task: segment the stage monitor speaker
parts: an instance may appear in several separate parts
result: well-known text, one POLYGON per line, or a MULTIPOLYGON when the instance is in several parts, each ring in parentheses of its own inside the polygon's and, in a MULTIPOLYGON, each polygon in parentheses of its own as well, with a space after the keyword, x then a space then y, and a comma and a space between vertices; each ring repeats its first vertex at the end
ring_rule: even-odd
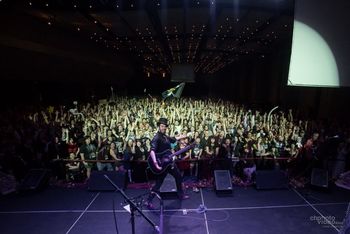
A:
POLYGON ((230 195, 233 193, 232 184, 231 178, 229 170, 214 170, 215 190, 217 194, 218 195, 230 195))
POLYGON ((257 170, 256 173, 256 188, 259 189, 284 189, 288 188, 288 179, 284 171, 278 170, 257 170))
POLYGON ((311 176, 311 185, 313 186, 325 188, 328 188, 328 171, 323 169, 315 168, 313 168, 311 176))
POLYGON ((92 172, 89 179, 88 186, 88 190, 91 191, 114 191, 116 190, 112 184, 103 176, 106 175, 121 189, 124 191, 127 185, 127 179, 126 174, 125 172, 113 171, 92 171, 92 172))
POLYGON ((160 188, 160 195, 162 199, 167 199, 169 200, 174 199, 178 199, 178 192, 177 190, 175 178, 172 175, 168 174, 167 174, 160 188))
POLYGON ((26 175, 24 179, 20 185, 20 190, 38 190, 43 188, 47 185, 48 185, 49 178, 49 174, 47 170, 45 169, 31 169, 26 175))

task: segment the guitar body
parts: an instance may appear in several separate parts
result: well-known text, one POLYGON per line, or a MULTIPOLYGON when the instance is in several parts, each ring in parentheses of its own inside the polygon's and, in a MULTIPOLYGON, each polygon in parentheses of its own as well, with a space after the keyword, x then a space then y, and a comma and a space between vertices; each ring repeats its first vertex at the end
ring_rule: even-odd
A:
POLYGON ((182 154, 182 153, 187 151, 195 146, 195 142, 190 145, 189 145, 182 149, 174 153, 169 149, 160 153, 156 153, 156 159, 159 166, 163 168, 160 170, 158 170, 155 166, 151 157, 150 155, 148 158, 148 164, 150 169, 153 173, 158 175, 164 173, 167 169, 169 166, 173 165, 175 157, 178 155, 182 154))
POLYGON ((172 165, 174 162, 174 157, 176 157, 172 154, 171 150, 167 150, 165 151, 160 153, 156 153, 156 159, 159 166, 163 168, 160 170, 158 170, 155 166, 151 157, 150 155, 148 158, 148 163, 150 170, 155 174, 159 174, 157 175, 164 173, 168 167, 172 165))

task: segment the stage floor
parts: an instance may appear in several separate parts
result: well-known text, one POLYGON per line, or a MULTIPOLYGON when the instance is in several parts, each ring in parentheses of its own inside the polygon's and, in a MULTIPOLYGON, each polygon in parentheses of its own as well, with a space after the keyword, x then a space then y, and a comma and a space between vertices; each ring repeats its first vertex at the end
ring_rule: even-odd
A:
MULTIPOLYGON (((222 197, 216 195, 215 191, 209 188, 202 188, 199 192, 187 191, 191 198, 183 201, 175 200, 165 200, 164 223, 164 233, 186 233, 205 234, 238 233, 242 234, 255 233, 319 233, 337 233, 341 226, 350 198, 350 191, 334 187, 329 192, 309 190, 297 190, 293 189, 260 191, 252 187, 245 188, 235 186, 233 195, 222 197), (198 213, 199 204, 204 204, 207 208, 206 212, 198 213)), ((117 233, 115 219, 120 234, 131 233, 130 215, 121 205, 124 200, 119 192, 91 192, 84 189, 73 189, 53 188, 49 187, 41 191, 22 194, 9 195, 1 198, 0 203, 0 230, 1 234, 20 233, 45 234, 50 233, 99 233, 117 233), (113 210, 113 201, 115 205, 115 214, 113 210)), ((158 233, 140 215, 136 215, 136 233, 158 233)), ((143 207, 144 213, 159 226, 159 210, 150 211, 143 207)), ((133 197, 147 193, 147 189, 126 189, 126 195, 133 197)), ((155 198, 156 209, 158 203, 155 198)))

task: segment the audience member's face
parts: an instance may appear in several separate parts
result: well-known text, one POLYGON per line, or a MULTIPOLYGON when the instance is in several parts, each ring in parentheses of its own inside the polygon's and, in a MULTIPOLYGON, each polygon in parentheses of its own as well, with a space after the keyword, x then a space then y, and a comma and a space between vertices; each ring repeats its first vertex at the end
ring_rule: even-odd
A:
POLYGON ((194 135, 195 138, 199 136, 199 132, 197 130, 196 132, 195 130, 194 135))
POLYGON ((74 159, 75 158, 75 154, 74 153, 70 153, 69 155, 70 159, 74 159))

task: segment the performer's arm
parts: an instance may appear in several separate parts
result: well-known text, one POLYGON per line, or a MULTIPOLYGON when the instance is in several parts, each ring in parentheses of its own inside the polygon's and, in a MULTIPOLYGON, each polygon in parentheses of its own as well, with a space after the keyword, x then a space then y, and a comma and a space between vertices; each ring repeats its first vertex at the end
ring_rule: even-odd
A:
POLYGON ((157 169, 158 170, 162 170, 162 167, 158 165, 158 162, 157 162, 155 153, 152 149, 150 152, 150 156, 154 165, 157 169))
POLYGON ((151 147, 150 156, 154 165, 157 169, 158 170, 162 170, 162 168, 158 163, 156 159, 155 151, 157 150, 158 146, 158 138, 157 136, 153 138, 151 142, 151 147))

